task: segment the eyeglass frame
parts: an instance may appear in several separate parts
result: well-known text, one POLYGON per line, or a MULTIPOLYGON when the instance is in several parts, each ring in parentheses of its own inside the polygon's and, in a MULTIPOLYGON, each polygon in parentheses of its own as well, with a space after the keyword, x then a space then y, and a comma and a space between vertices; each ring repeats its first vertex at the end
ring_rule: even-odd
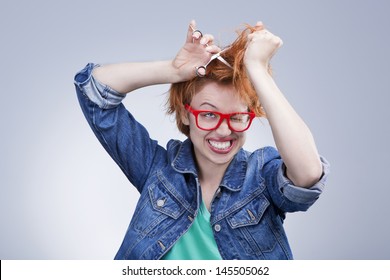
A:
POLYGON ((185 108, 188 112, 192 113, 195 117, 196 124, 199 129, 207 131, 211 131, 216 129, 219 128, 224 119, 228 120, 227 121, 228 126, 231 131, 238 132, 243 132, 247 130, 248 130, 251 125, 253 120, 256 116, 256 115, 252 110, 248 112, 235 112, 227 114, 222 113, 217 111, 207 110, 196 110, 192 108, 189 104, 185 104, 185 108), (220 118, 218 122, 215 127, 208 129, 203 128, 199 126, 198 121, 198 115, 201 113, 212 113, 216 114, 220 116, 220 118), (237 114, 245 114, 249 115, 249 122, 246 128, 242 130, 237 130, 232 127, 230 123, 231 120, 230 117, 237 114))

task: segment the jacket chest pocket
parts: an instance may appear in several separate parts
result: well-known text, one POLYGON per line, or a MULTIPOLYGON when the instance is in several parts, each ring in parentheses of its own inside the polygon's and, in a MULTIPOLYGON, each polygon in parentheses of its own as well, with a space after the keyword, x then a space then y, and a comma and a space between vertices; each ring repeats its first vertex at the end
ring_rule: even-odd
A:
POLYGON ((152 206, 155 211, 162 213, 174 219, 176 219, 184 212, 184 208, 171 193, 167 190, 163 184, 159 180, 158 184, 152 185, 149 187, 149 191, 150 201, 152 206))
POLYGON ((260 195, 245 205, 238 211, 228 216, 227 221, 231 228, 235 239, 248 254, 260 255, 272 251, 275 247, 277 241, 273 232, 272 225, 269 221, 269 218, 266 211, 270 204, 266 197, 262 193, 260 195))
POLYGON ((158 233, 162 232, 169 227, 171 227, 178 218, 184 213, 185 209, 167 188, 159 180, 148 186, 148 193, 140 200, 140 204, 138 205, 132 220, 133 228, 143 235, 151 237, 158 233))

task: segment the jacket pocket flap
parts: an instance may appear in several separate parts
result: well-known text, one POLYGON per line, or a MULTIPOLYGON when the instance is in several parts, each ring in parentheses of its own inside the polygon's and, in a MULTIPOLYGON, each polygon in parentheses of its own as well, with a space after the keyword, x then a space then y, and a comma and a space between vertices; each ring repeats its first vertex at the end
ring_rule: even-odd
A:
POLYGON ((175 219, 176 219, 186 210, 174 197, 165 187, 160 181, 155 184, 149 186, 149 194, 152 206, 155 210, 167 215, 175 219))
POLYGON ((227 217, 228 222, 232 228, 237 228, 245 226, 258 224, 265 211, 270 204, 266 197, 262 194, 252 200, 247 204, 243 206, 240 210, 234 213, 227 217))

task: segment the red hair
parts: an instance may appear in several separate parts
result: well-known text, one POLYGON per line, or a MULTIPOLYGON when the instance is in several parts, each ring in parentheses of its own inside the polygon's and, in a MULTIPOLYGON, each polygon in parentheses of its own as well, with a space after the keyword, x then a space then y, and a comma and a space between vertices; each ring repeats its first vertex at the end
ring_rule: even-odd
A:
MULTIPOLYGON (((245 29, 238 32, 238 38, 220 54, 232 67, 231 68, 216 59, 208 64, 205 77, 195 77, 188 81, 172 84, 169 91, 169 99, 167 103, 168 107, 168 114, 176 113, 176 121, 178 129, 187 136, 189 135, 189 127, 182 122, 181 116, 184 112, 184 104, 190 104, 194 95, 202 89, 206 82, 213 81, 224 84, 232 84, 240 97, 248 106, 250 110, 254 111, 257 117, 264 117, 265 113, 262 108, 256 92, 251 83, 247 75, 243 61, 247 43, 247 36, 257 30, 254 26, 247 25, 245 29)), ((270 66, 268 71, 271 73, 270 66)))

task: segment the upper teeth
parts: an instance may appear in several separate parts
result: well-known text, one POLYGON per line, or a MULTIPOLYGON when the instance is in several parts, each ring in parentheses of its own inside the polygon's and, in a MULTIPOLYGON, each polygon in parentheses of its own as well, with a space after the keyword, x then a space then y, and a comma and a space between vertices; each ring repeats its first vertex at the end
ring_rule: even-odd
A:
POLYGON ((221 150, 229 148, 231 146, 231 142, 230 141, 220 142, 209 140, 209 142, 213 147, 221 150))

